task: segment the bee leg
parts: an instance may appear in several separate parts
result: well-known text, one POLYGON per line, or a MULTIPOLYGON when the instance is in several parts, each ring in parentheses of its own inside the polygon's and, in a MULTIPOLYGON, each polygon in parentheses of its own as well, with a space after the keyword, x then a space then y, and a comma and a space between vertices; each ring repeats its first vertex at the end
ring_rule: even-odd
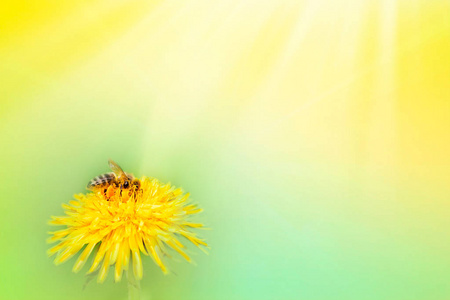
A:
POLYGON ((100 192, 103 197, 107 200, 109 200, 107 196, 107 189, 105 188, 104 190, 100 192))

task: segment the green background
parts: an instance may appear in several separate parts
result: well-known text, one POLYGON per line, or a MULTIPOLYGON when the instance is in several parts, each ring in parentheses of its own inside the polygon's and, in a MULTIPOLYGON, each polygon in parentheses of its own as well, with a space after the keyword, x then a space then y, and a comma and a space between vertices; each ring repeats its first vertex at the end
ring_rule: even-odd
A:
POLYGON ((176 275, 164 275, 149 257, 143 256, 142 299, 374 299, 449 300, 450 260, 449 256, 450 194, 450 91, 448 87, 450 47, 449 2, 443 1, 198 1, 171 2, 125 1, 36 2, 6 1, 1 21, 0 40, 0 299, 127 299, 126 282, 114 283, 111 272, 104 284, 91 283, 83 290, 85 267, 78 275, 71 272, 75 258, 57 267, 46 255, 50 216, 63 215, 61 205, 82 191, 91 178, 108 170, 107 161, 110 157, 135 176, 151 176, 183 188, 205 211, 196 219, 212 229, 199 231, 211 247, 209 256, 190 246, 195 266, 179 258, 169 263, 176 275))

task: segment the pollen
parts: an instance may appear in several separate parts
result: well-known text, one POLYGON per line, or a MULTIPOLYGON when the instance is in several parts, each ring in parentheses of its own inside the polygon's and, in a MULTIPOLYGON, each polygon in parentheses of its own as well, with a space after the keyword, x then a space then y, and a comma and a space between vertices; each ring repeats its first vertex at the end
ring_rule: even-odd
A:
POLYGON ((49 224, 64 226, 61 230, 50 232, 49 243, 59 242, 48 251, 49 256, 55 256, 54 263, 61 264, 80 252, 73 268, 74 273, 80 271, 91 256, 92 263, 87 273, 98 273, 97 282, 104 282, 109 272, 113 268, 115 282, 121 281, 123 271, 131 271, 138 280, 143 278, 142 254, 152 257, 154 262, 165 273, 169 273, 164 258, 174 251, 190 262, 190 257, 186 252, 186 247, 181 241, 192 243, 203 250, 208 247, 204 240, 200 239, 193 230, 204 227, 199 223, 193 223, 191 218, 203 210, 189 202, 189 194, 184 194, 180 188, 175 188, 169 184, 162 184, 157 179, 142 177, 139 192, 127 193, 119 189, 109 190, 107 198, 105 194, 92 192, 87 194, 79 194, 74 196, 75 200, 62 205, 65 211, 65 216, 59 217, 53 217, 49 224))

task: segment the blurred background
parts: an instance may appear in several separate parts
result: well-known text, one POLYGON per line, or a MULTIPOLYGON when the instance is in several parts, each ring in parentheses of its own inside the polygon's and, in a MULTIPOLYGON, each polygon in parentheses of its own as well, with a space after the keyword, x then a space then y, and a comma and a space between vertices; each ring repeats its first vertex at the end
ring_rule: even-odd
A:
POLYGON ((205 211, 198 219, 213 229, 199 232, 212 246, 209 256, 191 247, 196 267, 179 259, 169 263, 176 275, 164 276, 148 257, 144 257, 143 299, 450 299, 450 1, 406 0, 210 1, 8 1, 2 1, 0 24, 0 299, 127 299, 126 282, 114 283, 111 273, 104 284, 91 283, 83 291, 84 275, 71 273, 74 258, 58 267, 46 256, 48 231, 56 229, 46 224, 51 215, 63 215, 61 204, 69 201, 93 177, 108 170, 107 158, 115 159, 128 173, 151 176, 184 188, 205 211))

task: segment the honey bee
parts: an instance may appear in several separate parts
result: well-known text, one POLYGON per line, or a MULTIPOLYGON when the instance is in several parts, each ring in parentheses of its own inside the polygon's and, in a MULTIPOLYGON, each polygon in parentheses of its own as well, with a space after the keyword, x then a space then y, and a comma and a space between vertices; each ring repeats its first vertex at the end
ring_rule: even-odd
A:
POLYGON ((106 173, 95 177, 87 184, 87 189, 92 191, 101 193, 108 199, 114 195, 115 191, 119 188, 122 196, 127 195, 127 199, 133 193, 137 193, 140 189, 140 183, 139 179, 134 178, 133 174, 125 173, 119 165, 110 159, 108 162, 110 167, 113 172, 106 173))

